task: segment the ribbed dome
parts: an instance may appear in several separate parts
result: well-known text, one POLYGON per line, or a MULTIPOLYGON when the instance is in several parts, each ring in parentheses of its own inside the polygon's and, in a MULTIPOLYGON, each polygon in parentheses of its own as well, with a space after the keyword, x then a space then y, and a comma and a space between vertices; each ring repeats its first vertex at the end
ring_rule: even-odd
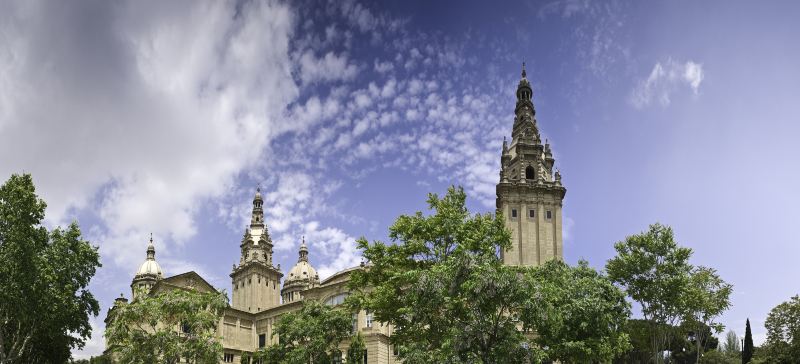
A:
POLYGON ((292 267, 287 278, 286 278, 285 282, 288 283, 305 279, 313 280, 317 277, 317 273, 315 269, 306 261, 300 261, 293 267, 292 267))
POLYGON ((308 261, 308 250, 303 237, 299 252, 299 258, 297 264, 289 270, 289 274, 285 281, 285 285, 296 281, 307 280, 313 282, 317 282, 319 278, 316 271, 308 261))
POLYGON ((155 260, 155 250, 152 237, 151 235, 147 250, 147 259, 142 264, 136 273, 136 277, 146 276, 147 275, 156 276, 161 279, 163 276, 162 270, 159 264, 155 260))
POLYGON ((149 260, 149 259, 142 263, 136 274, 137 276, 148 275, 155 275, 162 278, 162 271, 160 265, 154 260, 149 260))

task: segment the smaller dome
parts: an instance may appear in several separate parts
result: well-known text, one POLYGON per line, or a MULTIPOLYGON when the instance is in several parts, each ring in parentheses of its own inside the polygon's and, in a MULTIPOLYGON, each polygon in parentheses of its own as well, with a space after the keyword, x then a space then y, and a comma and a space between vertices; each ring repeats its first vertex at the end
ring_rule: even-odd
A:
POLYGON ((159 264, 154 260, 149 260, 149 259, 142 263, 136 274, 137 276, 150 275, 154 275, 160 277, 163 275, 162 270, 159 264))
POLYGON ((300 261, 289 271, 289 275, 284 282, 289 283, 306 279, 313 280, 317 278, 317 273, 315 269, 306 261, 300 261))
POLYGON ((147 258, 142 264, 138 270, 136 274, 136 278, 143 276, 155 276, 162 279, 163 275, 162 270, 160 266, 155 260, 155 250, 153 242, 152 233, 151 235, 147 250, 147 258))
POLYGON ((319 279, 316 271, 308 261, 308 250, 303 236, 299 252, 299 258, 297 264, 289 270, 289 274, 285 281, 285 285, 288 283, 292 283, 298 281, 308 280, 309 282, 318 283, 319 279))

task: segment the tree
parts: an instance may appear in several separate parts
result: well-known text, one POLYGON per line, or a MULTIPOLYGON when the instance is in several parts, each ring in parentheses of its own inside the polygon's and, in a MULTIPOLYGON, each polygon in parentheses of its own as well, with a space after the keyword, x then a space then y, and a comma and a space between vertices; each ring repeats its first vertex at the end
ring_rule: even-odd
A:
POLYGON ((607 361, 630 349, 629 339, 624 330, 630 310, 624 294, 607 279, 590 267, 586 261, 580 261, 577 267, 571 267, 559 260, 550 260, 540 267, 528 271, 528 280, 539 287, 540 298, 531 301, 523 308, 522 319, 523 325, 528 325, 537 335, 536 344, 546 349, 546 355, 549 360, 565 362, 582 362, 607 361))
POLYGON ((727 355, 720 351, 714 350, 706 352, 698 362, 698 363, 703 364, 737 364, 738 362, 737 360, 727 355))
POLYGON ((372 310, 377 320, 392 325, 394 331, 391 339, 404 363, 501 363, 525 361, 536 363, 549 358, 572 362, 572 356, 597 354, 592 360, 603 360, 627 348, 627 338, 617 330, 628 316, 628 307, 621 292, 607 280, 584 264, 575 269, 554 261, 540 269, 506 266, 499 260, 498 251, 510 247, 510 235, 501 218, 491 214, 470 214, 465 205, 466 196, 461 188, 451 187, 443 198, 430 193, 428 203, 433 214, 425 216, 421 213, 400 216, 390 228, 390 238, 397 244, 371 243, 362 238, 357 243, 368 263, 367 268, 351 273, 350 289, 354 292, 349 298, 356 306, 372 310), (556 346, 554 339, 533 333, 546 332, 564 340, 556 346), (579 284, 584 290, 578 293, 564 288, 579 284))
POLYGON ((684 307, 682 294, 687 288, 692 267, 688 262, 692 253, 691 249, 678 246, 671 228, 657 223, 649 226, 649 231, 627 237, 624 241, 616 243, 617 256, 607 262, 606 269, 610 279, 624 287, 631 298, 640 304, 643 316, 651 325, 651 355, 656 363, 664 362, 660 350, 666 346, 671 336, 671 330, 665 329, 676 325, 684 315, 684 307))
POLYGON ((699 361, 704 349, 701 343, 705 341, 706 337, 722 331, 725 326, 713 320, 730 307, 730 295, 733 287, 721 279, 714 269, 700 266, 693 269, 689 277, 687 289, 682 293, 683 317, 683 325, 692 329, 694 344, 695 342, 696 361, 699 361))
POLYGON ((765 320, 765 327, 767 331, 766 343, 762 347, 770 363, 794 363, 800 356, 800 296, 794 296, 788 301, 780 304, 772 309, 765 320))
POLYGON ((731 330, 729 330, 726 335, 725 341, 722 348, 723 352, 729 355, 733 355, 737 356, 741 353, 741 348, 739 339, 735 332, 731 330))
POLYGON ((96 316, 99 311, 99 304, 87 287, 100 264, 97 249, 84 240, 77 224, 72 222, 67 229, 57 228, 49 232, 41 224, 47 204, 36 195, 32 178, 29 174, 14 175, 0 187, 0 263, 0 311, 0 363, 30 362, 51 363, 63 363, 69 360, 72 348, 82 348, 86 339, 91 335, 90 314, 96 316))
POLYGON ((746 321, 746 328, 745 332, 744 345, 742 349, 742 364, 747 364, 751 360, 753 356, 754 348, 751 329, 749 319, 749 317, 746 321))
POLYGON ((109 348, 114 354, 115 359, 127 363, 154 363, 158 362, 168 364, 177 363, 182 359, 190 363, 218 363, 222 355, 222 344, 216 334, 217 325, 223 310, 227 305, 227 298, 223 292, 199 292, 194 290, 174 289, 169 291, 153 294, 147 294, 143 292, 130 304, 116 304, 108 315, 110 323, 106 329, 106 336, 109 348))
POLYGON ((346 364, 360 364, 364 363, 364 357, 366 349, 364 341, 362 336, 359 332, 354 336, 350 345, 347 351, 346 364))
POLYGON ((332 354, 342 356, 338 349, 340 343, 352 335, 351 312, 345 307, 334 307, 322 304, 314 300, 304 300, 302 309, 298 312, 292 312, 281 316, 275 326, 273 334, 279 338, 279 342, 263 350, 252 354, 252 358, 256 360, 262 360, 266 363, 295 364, 319 364, 330 363, 332 354))

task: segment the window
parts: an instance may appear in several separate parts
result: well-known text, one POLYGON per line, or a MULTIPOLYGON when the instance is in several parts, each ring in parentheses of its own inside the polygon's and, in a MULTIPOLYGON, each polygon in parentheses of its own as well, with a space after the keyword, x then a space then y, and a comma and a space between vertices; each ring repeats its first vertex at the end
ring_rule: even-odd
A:
POLYGON ((549 219, 547 220, 552 219, 552 213, 549 209, 547 212, 546 210, 546 218, 549 219))
POLYGON ((225 353, 223 358, 225 363, 233 363, 234 359, 234 354, 229 353, 225 353))
POLYGON ((366 327, 370 328, 372 327, 373 315, 371 311, 366 311, 366 327))
POLYGON ((393 354, 394 356, 398 356, 399 355, 399 351, 397 345, 393 345, 392 348, 393 346, 393 354))
POLYGON ((529 218, 535 218, 535 209, 529 209, 529 218))
POLYGON ((266 345, 266 335, 264 334, 260 334, 259 337, 259 348, 264 348, 266 345))
POLYGON ((364 352, 363 360, 363 364, 367 364, 368 360, 367 349, 365 349, 364 352))
POLYGON ((182 322, 181 324, 181 328, 183 333, 187 334, 191 332, 191 328, 189 324, 186 322, 182 322))
POLYGON ((352 316, 352 321, 351 319, 352 327, 352 332, 355 333, 357 332, 358 328, 358 314, 356 313, 355 312, 352 316))
POLYGON ((343 293, 330 297, 324 302, 328 305, 332 305, 333 306, 338 305, 344 303, 344 302, 348 295, 348 293, 343 293))
POLYGON ((340 351, 336 350, 331 353, 332 359, 332 363, 335 364, 342 364, 342 354, 340 351))
POLYGON ((511 216, 512 218, 516 218, 517 216, 517 211, 516 209, 512 209, 511 212, 511 216))
POLYGON ((532 180, 536 178, 535 175, 535 171, 533 167, 529 166, 528 166, 525 171, 525 178, 528 179, 532 180))

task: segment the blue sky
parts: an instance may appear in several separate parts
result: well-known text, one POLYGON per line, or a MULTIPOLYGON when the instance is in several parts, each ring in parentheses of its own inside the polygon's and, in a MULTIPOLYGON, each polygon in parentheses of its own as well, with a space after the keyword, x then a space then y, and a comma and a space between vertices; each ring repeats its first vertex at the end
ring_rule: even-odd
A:
POLYGON ((614 255, 613 244, 657 221, 673 226, 681 244, 694 249, 693 264, 711 266, 734 286, 733 306, 721 320, 740 335, 749 316, 757 343, 764 339, 763 320, 772 307, 798 293, 797 205, 800 179, 798 135, 800 80, 799 4, 794 2, 710 1, 571 1, 499 2, 352 1, 122 2, 85 1, 79 3, 3 2, 0 15, 0 177, 23 171, 33 174, 39 193, 48 203, 48 225, 78 221, 86 236, 101 249, 103 266, 90 286, 103 305, 93 338, 79 357, 101 352, 104 311, 122 291, 128 296, 131 277, 144 258, 149 232, 155 235, 157 258, 168 276, 194 269, 219 288, 231 289, 228 274, 237 257, 255 186, 263 186, 268 227, 276 244, 275 258, 286 271, 296 262, 300 237, 306 235, 312 264, 325 276, 361 262, 353 241, 360 236, 386 240, 387 228, 399 214, 425 209, 426 192, 444 192, 450 183, 465 186, 472 211, 493 211, 502 137, 511 135, 515 88, 523 59, 528 66, 540 130, 551 144, 567 190, 565 201, 565 259, 572 264, 583 258, 599 269, 614 255))

